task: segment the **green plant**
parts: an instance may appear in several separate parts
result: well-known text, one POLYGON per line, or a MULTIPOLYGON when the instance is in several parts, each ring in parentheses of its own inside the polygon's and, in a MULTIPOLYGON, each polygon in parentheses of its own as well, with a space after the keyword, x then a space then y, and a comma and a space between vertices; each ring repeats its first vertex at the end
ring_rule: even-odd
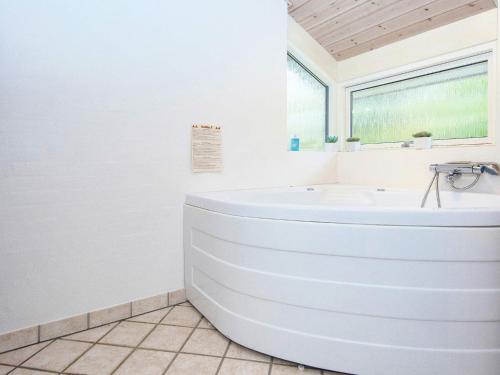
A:
POLYGON ((360 141, 360 138, 358 137, 350 137, 346 139, 346 142, 356 142, 360 141))
POLYGON ((325 142, 326 143, 336 143, 338 140, 338 136, 327 136, 325 142))
POLYGON ((432 133, 427 131, 421 131, 419 132, 418 132, 414 134, 413 135, 414 138, 431 137, 432 135, 432 133))

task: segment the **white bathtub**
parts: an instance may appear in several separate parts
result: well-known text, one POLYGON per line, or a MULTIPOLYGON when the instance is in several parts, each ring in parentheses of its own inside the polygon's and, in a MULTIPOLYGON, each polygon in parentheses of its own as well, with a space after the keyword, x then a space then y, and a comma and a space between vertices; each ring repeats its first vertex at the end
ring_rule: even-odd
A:
MULTIPOLYGON (((500 195, 442 193, 443 208, 418 208, 423 192, 387 191, 349 186, 327 185, 322 186, 209 193, 188 195, 184 208, 184 237, 186 285, 188 298, 220 331, 235 341, 261 352, 311 366, 360 375, 500 375, 500 195)), ((432 194, 428 203, 435 205, 432 194)))

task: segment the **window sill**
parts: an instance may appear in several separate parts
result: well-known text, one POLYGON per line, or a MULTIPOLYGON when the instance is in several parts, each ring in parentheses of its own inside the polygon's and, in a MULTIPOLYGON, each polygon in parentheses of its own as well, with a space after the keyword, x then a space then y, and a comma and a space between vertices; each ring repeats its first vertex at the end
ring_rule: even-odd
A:
MULTIPOLYGON (((490 147, 495 146, 495 143, 489 140, 484 140, 480 142, 475 141, 455 143, 435 141, 430 149, 422 149, 424 150, 417 149, 413 146, 407 147, 401 147, 402 143, 371 144, 367 145, 362 145, 360 151, 383 150, 405 150, 426 151, 434 149, 461 148, 481 147, 490 146, 490 147)), ((340 150, 340 152, 344 152, 353 153, 345 150, 340 150)))

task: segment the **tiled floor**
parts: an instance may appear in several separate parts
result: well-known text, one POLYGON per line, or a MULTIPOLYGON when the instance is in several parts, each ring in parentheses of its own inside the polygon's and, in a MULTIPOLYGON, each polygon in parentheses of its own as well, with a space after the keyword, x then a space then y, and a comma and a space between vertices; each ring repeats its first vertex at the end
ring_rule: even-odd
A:
POLYGON ((309 368, 299 369, 297 365, 250 350, 230 341, 216 330, 196 309, 187 302, 179 305, 136 316, 126 320, 91 329, 57 339, 0 354, 0 375, 45 375, 49 374, 108 375, 267 375, 288 375, 292 374, 317 375, 325 374, 333 375, 338 373, 309 368))

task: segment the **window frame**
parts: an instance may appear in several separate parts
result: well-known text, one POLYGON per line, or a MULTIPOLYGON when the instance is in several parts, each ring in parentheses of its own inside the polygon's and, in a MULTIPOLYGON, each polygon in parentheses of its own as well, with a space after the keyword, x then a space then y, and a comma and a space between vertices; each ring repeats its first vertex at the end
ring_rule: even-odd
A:
MULTIPOLYGON (((345 92, 345 123, 344 134, 351 137, 352 131, 352 125, 351 120, 352 116, 351 101, 352 99, 351 92, 363 89, 396 82, 437 72, 483 61, 487 61, 488 67, 488 137, 438 140, 433 140, 433 146, 456 146, 479 145, 490 145, 494 144, 495 136, 495 116, 496 88, 496 47, 494 43, 488 43, 483 45, 465 50, 422 61, 350 81, 344 84, 345 92)), ((397 142, 391 142, 371 144, 366 144, 361 147, 364 149, 375 149, 400 148, 404 140, 397 142)))
MULTIPOLYGON (((333 129, 332 122, 333 121, 332 110, 334 108, 333 103, 334 82, 315 64, 299 50, 289 43, 287 47, 286 55, 291 57, 292 59, 315 79, 326 88, 325 103, 325 128, 323 140, 325 144, 327 138, 330 134, 330 130, 333 129)), ((324 150, 305 150, 301 149, 300 151, 307 152, 324 152, 324 150)))

